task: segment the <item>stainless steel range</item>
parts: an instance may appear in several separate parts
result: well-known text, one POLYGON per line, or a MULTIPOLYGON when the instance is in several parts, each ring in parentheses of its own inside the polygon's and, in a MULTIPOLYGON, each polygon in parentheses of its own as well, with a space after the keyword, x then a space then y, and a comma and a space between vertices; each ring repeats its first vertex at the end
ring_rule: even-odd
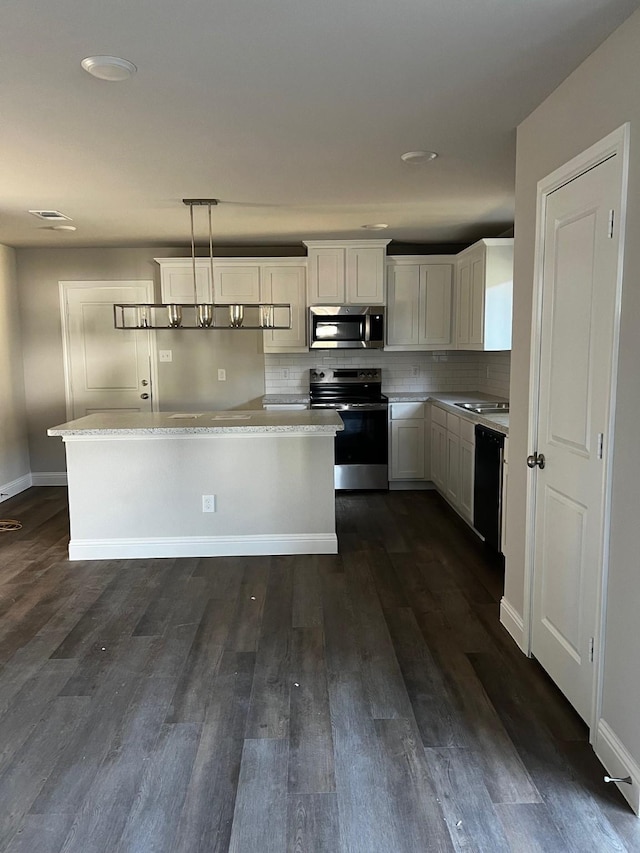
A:
POLYGON ((388 399, 381 392, 381 370, 377 368, 355 369, 328 369, 319 368, 310 370, 310 405, 312 409, 328 408, 338 411, 344 423, 344 430, 336 435, 335 456, 335 488, 341 490, 388 489, 388 450, 387 421, 388 399))

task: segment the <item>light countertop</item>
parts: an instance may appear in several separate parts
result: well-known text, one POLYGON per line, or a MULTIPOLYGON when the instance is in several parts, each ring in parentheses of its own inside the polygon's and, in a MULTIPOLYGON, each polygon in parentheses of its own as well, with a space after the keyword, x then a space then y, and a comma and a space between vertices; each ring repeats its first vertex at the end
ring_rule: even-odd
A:
POLYGON ((187 413, 174 413, 168 412, 154 413, 106 412, 93 414, 50 428, 47 435, 69 437, 138 435, 143 434, 172 436, 202 434, 248 433, 259 434, 306 433, 325 433, 334 434, 344 428, 343 423, 337 412, 327 410, 275 411, 253 410, 235 410, 187 413))
POLYGON ((450 392, 427 391, 423 392, 386 392, 390 403, 413 402, 418 402, 422 401, 436 403, 452 413, 488 427, 506 435, 509 433, 509 413, 483 414, 482 415, 464 410, 454 404, 459 403, 465 403, 486 400, 502 402, 509 402, 504 398, 482 392, 469 391, 465 392, 450 392))
POLYGON ((309 404, 309 393, 300 393, 296 394, 272 394, 264 395, 262 399, 262 405, 282 405, 309 404))

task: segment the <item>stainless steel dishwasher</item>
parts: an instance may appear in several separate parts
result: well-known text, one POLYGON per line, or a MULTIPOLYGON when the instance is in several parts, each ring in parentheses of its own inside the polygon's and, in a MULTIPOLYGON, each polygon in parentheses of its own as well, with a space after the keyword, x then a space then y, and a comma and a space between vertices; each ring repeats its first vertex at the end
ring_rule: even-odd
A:
POLYGON ((504 450, 504 435, 484 426, 476 425, 475 430, 474 514, 474 527, 483 536, 487 546, 499 553, 501 540, 502 479, 504 450))

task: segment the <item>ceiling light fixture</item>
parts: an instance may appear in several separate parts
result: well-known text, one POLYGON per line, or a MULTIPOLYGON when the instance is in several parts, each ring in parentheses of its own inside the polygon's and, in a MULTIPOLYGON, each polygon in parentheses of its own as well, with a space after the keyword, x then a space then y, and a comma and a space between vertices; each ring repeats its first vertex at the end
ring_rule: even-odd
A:
POLYGON ((372 224, 367 224, 360 226, 364 229, 374 231, 387 229, 389 226, 385 223, 374 223, 372 224))
POLYGON ((431 151, 410 151, 401 155, 401 159, 406 163, 412 165, 423 165, 435 160, 438 156, 437 152, 431 151))
POLYGON ((103 55, 85 57, 81 62, 82 68, 93 76, 99 79, 111 82, 117 82, 127 80, 137 71, 137 67, 131 62, 120 57, 103 55))
POLYGON ((29 213, 36 216, 41 219, 48 221, 68 221, 72 218, 56 210, 46 209, 44 210, 28 210, 29 213))
POLYGON ((77 230, 76 226, 72 225, 54 225, 50 226, 50 230, 66 232, 73 232, 77 230))
POLYGON ((114 324, 117 329, 248 329, 267 331, 291 328, 291 305, 284 303, 216 303, 211 212, 213 207, 218 205, 218 199, 183 199, 183 203, 190 208, 191 242, 191 257, 194 299, 193 303, 132 304, 114 304, 114 324), (209 265, 211 293, 211 302, 199 302, 197 288, 194 221, 194 208, 205 206, 208 210, 209 265))

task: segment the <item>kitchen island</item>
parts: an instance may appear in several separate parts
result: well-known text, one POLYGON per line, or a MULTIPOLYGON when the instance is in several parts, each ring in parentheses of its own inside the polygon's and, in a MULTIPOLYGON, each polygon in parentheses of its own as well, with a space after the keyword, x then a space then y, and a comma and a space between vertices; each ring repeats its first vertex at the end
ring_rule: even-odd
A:
POLYGON ((97 413, 48 429, 48 435, 62 437, 66 448, 70 520, 69 560, 285 554, 337 553, 334 494, 334 436, 344 427, 338 413, 330 411, 233 411, 223 412, 169 413, 97 413))

